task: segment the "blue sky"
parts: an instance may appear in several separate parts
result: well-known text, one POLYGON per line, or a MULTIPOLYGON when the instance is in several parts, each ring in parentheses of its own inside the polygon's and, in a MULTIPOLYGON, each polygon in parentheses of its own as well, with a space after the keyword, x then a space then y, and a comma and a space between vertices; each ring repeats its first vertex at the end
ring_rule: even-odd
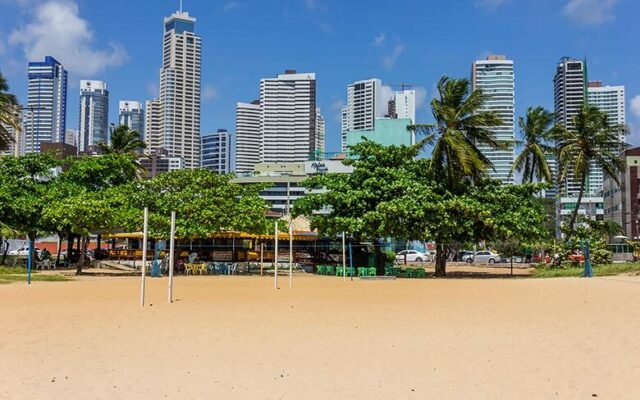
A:
MULTIPOLYGON (((260 78, 273 76, 287 69, 317 73, 318 101, 327 122, 327 151, 339 149, 339 109, 346 99, 346 85, 353 80, 378 77, 388 84, 411 83, 421 94, 418 122, 430 122, 428 103, 434 94, 434 85, 442 75, 468 78, 472 61, 490 53, 505 54, 516 63, 516 113, 522 116, 527 107, 539 105, 552 109, 552 80, 556 63, 561 56, 588 57, 590 78, 614 85, 626 85, 627 119, 633 130, 630 142, 640 145, 640 53, 638 49, 640 3, 636 0, 397 0, 393 1, 371 0, 184 0, 184 9, 197 18, 196 30, 203 38, 203 84, 202 133, 222 128, 234 129, 235 102, 257 99, 260 78)), ((52 55, 60 60, 70 71, 68 127, 78 129, 78 80, 90 78, 108 81, 111 96, 110 111, 112 121, 117 121, 117 100, 145 100, 157 95, 161 50, 163 18, 178 9, 178 0, 125 1, 121 0, 0 0, 0 69, 8 77, 11 88, 23 102, 26 98, 26 67, 29 59, 52 55)))

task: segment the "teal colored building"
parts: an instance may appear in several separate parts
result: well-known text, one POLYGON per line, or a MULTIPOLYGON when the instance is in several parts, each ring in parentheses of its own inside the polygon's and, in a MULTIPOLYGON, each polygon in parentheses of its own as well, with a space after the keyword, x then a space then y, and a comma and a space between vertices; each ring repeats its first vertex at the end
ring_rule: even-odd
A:
POLYGON ((375 129, 364 131, 351 131, 347 132, 346 145, 351 146, 355 145, 363 141, 362 136, 372 141, 386 146, 397 145, 405 145, 409 146, 415 144, 415 133, 407 128, 414 123, 409 119, 396 119, 382 118, 375 120, 375 129))

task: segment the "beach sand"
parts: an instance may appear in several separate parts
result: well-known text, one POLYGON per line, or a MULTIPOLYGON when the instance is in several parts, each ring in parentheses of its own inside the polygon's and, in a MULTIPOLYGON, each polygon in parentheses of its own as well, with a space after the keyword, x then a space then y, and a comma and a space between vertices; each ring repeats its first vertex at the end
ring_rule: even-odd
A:
POLYGON ((174 304, 167 304, 167 279, 147 279, 147 307, 139 308, 139 278, 81 278, 73 282, 0 285, 0 399, 489 399, 640 399, 640 280, 636 277, 581 279, 477 279, 366 281, 343 282, 341 278, 295 275, 293 289, 289 289, 287 277, 281 279, 281 290, 274 290, 272 277, 176 277, 174 304))

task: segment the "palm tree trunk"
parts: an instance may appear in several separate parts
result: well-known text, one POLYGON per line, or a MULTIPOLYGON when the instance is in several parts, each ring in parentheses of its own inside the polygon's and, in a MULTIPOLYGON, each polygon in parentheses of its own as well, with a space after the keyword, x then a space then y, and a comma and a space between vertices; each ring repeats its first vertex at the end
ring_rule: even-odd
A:
POLYGON ((2 244, 3 249, 2 260, 0 261, 0 265, 4 265, 8 251, 9 247, 9 243, 7 238, 6 237, 2 237, 1 246, 2 244))
POLYGON ((584 192, 586 181, 587 175, 584 173, 581 179, 581 183, 576 205, 572 213, 570 223, 570 230, 568 234, 566 239, 569 240, 573 233, 575 229, 575 225, 581 202, 584 192))
POLYGON ((531 163, 531 168, 529 180, 529 183, 532 183, 534 178, 535 168, 536 161, 534 156, 531 163))

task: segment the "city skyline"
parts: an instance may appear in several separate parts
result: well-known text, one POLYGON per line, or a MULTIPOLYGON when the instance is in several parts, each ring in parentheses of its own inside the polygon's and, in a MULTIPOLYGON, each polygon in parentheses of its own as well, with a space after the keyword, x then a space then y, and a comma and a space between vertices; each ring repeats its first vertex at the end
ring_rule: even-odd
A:
MULTIPOLYGON (((326 123, 326 151, 340 151, 340 107, 345 104, 344 88, 349 82, 376 77, 391 84, 412 83, 417 91, 417 122, 431 122, 426 105, 434 93, 434 86, 441 75, 468 77, 468 64, 490 53, 507 54, 516 64, 516 116, 524 115, 526 107, 540 105, 553 110, 553 76, 555 63, 564 55, 589 60, 589 78, 605 81, 610 85, 625 85, 627 90, 627 120, 632 126, 631 143, 638 143, 640 104, 640 83, 636 82, 634 72, 638 56, 630 52, 616 52, 610 47, 611 42, 631 48, 633 33, 639 31, 629 18, 639 8, 629 2, 588 9, 590 2, 570 1, 557 2, 507 1, 503 2, 467 1, 462 8, 403 2, 402 13, 405 23, 382 28, 380 23, 389 14, 374 6, 364 14, 371 23, 346 39, 339 34, 351 28, 347 20, 357 11, 354 6, 331 2, 285 1, 281 9, 256 2, 223 2, 213 5, 193 0, 185 4, 185 10, 198 18, 197 34, 203 36, 202 132, 211 132, 219 128, 234 129, 235 103, 259 97, 254 82, 265 76, 273 76, 285 69, 314 72, 318 80, 318 106, 322 108, 326 123), (454 36, 425 41, 414 21, 421 15, 438 26, 457 13, 461 14, 461 30, 454 36), (286 28, 299 29, 286 50, 271 44, 285 37, 287 29, 273 31, 261 37, 255 35, 265 25, 264 17, 286 28), (460 37, 480 27, 487 28, 481 36, 460 37), (557 35, 562 39, 542 48, 537 44, 557 35), (504 30, 518 26, 518 31, 511 37, 505 37, 504 30), (514 15, 517 8, 530 13, 526 17, 514 15), (504 24, 501 28, 487 26, 488 20, 504 24), (341 68, 332 68, 335 59, 339 59, 341 68), (455 46, 455 51, 445 52, 442 48, 455 46), (519 19, 530 21, 527 25, 518 24, 519 19), (308 3, 318 4, 315 10, 308 3), (240 20, 244 28, 236 27, 240 20)), ((24 105, 26 99, 25 68, 28 54, 36 54, 44 40, 32 28, 46 24, 45 17, 55 4, 69 20, 86 22, 94 39, 83 42, 70 39, 69 47, 77 45, 85 52, 104 62, 100 65, 90 61, 58 59, 70 70, 69 91, 76 92, 81 78, 109 81, 111 95, 110 122, 117 122, 117 99, 133 98, 145 101, 159 96, 156 76, 161 62, 161 20, 178 8, 177 2, 168 2, 150 7, 146 4, 132 4, 127 16, 118 15, 125 32, 120 33, 96 16, 104 14, 107 20, 115 20, 119 2, 89 7, 87 2, 67 2, 67 9, 55 1, 21 2, 29 6, 3 4, 2 8, 17 14, 15 26, 7 26, 0 37, 0 67, 24 105), (133 30, 136 34, 136 43, 127 40, 133 30), (135 15, 145 15, 144 21, 135 15)), ((76 102, 68 101, 67 126, 78 127, 76 102)), ((61 46, 49 46, 56 53, 61 46)))

